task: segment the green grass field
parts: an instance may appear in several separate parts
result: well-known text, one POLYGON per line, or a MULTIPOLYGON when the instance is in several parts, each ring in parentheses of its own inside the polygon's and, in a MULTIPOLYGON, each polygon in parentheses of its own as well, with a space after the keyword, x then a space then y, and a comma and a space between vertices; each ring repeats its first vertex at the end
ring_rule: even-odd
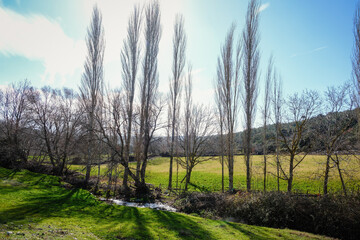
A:
MULTIPOLYGON (((295 170, 295 176, 293 184, 293 188, 294 192, 318 194, 322 192, 324 164, 327 157, 319 155, 308 155, 305 159, 295 170)), ((192 174, 190 190, 203 191, 221 191, 221 166, 218 158, 200 164, 195 167, 192 174)), ((149 160, 147 171, 146 181, 156 186, 161 186, 164 190, 168 184, 168 179, 169 159, 160 157, 149 160)), ((354 158, 341 164, 344 169, 344 176, 348 190, 358 191, 360 184, 360 161, 354 158)), ((252 157, 252 163, 253 169, 252 174, 252 189, 259 190, 263 190, 263 156, 257 155, 252 157)), ((243 156, 235 156, 234 183, 235 189, 246 189, 246 183, 245 166, 243 156)), ((267 190, 277 190, 276 171, 275 164, 273 156, 268 156, 268 169, 267 190)), ((341 183, 336 168, 332 168, 330 172, 329 191, 334 193, 341 192, 341 183)), ((185 170, 179 166, 178 183, 178 188, 185 186, 180 183, 185 175, 185 170)), ((280 179, 280 187, 282 191, 287 191, 287 182, 280 179)), ((74 165, 70 168, 84 173, 84 166, 74 165)), ((101 176, 104 176, 107 170, 107 165, 101 165, 101 176)), ((225 189, 228 185, 228 171, 225 166, 225 189)), ((173 186, 176 186, 176 164, 175 162, 173 180, 173 186)), ((94 167, 92 171, 92 176, 97 176, 98 168, 94 167)), ((286 166, 286 158, 283 158, 284 166, 286 166)))
POLYGON ((0 168, 0 239, 107 239, 242 239, 329 239, 324 237, 286 229, 281 230, 240 224, 224 221, 211 220, 183 214, 146 209, 111 205, 100 202, 87 191, 79 189, 66 189, 57 177, 33 173, 26 170, 22 171, 16 171, 0 168))

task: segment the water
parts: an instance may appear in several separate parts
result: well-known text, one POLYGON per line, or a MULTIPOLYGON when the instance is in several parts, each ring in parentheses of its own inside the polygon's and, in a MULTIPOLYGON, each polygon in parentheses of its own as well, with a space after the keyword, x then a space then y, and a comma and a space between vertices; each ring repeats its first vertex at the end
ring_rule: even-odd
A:
POLYGON ((106 200, 118 205, 126 206, 130 207, 147 208, 158 210, 168 211, 172 212, 176 212, 177 210, 169 205, 158 202, 159 203, 144 203, 128 202, 121 200, 114 199, 110 199, 100 198, 100 200, 104 201, 106 200))

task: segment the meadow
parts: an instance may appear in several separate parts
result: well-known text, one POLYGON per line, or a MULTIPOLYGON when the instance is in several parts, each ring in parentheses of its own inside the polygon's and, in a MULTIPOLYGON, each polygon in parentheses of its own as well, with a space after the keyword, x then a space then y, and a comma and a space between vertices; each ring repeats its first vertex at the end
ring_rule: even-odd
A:
POLYGON ((277 229, 247 225, 217 220, 212 220, 184 214, 130 207, 111 205, 97 200, 92 194, 85 190, 72 188, 67 184, 61 181, 58 177, 35 173, 25 170, 18 171, 0 168, 0 239, 114 239, 249 239, 330 239, 325 237, 287 229, 277 229))
MULTIPOLYGON (((322 194, 324 164, 326 160, 326 156, 320 155, 308 155, 295 170, 295 175, 293 185, 293 191, 297 193, 322 194)), ((206 192, 221 191, 221 166, 218 156, 208 161, 198 164, 193 170, 191 177, 190 191, 202 191, 206 192)), ((163 157, 157 157, 149 160, 146 175, 146 182, 165 190, 168 184, 169 158, 163 157)), ((342 171, 343 171, 347 189, 354 192, 358 192, 360 184, 360 161, 354 157, 346 161, 342 161, 342 171)), ((256 155, 252 157, 252 189, 262 191, 263 189, 263 155, 256 155)), ((241 190, 246 190, 246 183, 245 166, 243 156, 235 156, 234 173, 234 188, 241 190)), ((272 155, 268 156, 267 191, 277 191, 277 183, 275 159, 272 155)), ((336 168, 332 167, 330 171, 329 188, 329 193, 339 193, 342 191, 341 182, 336 168)), ((175 163, 173 176, 173 185, 179 189, 184 187, 184 183, 181 183, 186 173, 185 169, 179 166, 178 176, 177 178, 176 163, 175 163)), ((107 164, 102 164, 100 174, 104 182, 106 182, 107 164)), ((71 165, 70 169, 76 170, 85 173, 84 165, 71 165)), ((287 181, 280 179, 280 191, 287 191, 287 181)), ((228 186, 228 171, 225 166, 225 191, 228 186)), ((92 169, 92 176, 96 177, 98 173, 98 168, 97 166, 92 169)), ((284 155, 281 159, 284 165, 284 171, 287 171, 286 158, 284 155)), ((135 163, 131 163, 131 167, 135 167, 135 163)))

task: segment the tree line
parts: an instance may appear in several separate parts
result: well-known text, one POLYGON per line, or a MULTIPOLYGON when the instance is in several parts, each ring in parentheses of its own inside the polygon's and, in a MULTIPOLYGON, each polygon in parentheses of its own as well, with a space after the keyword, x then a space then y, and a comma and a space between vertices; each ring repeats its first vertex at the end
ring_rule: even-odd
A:
POLYGON ((224 180, 226 167, 228 171, 229 182, 228 191, 234 191, 234 155, 242 153, 244 157, 247 191, 251 191, 252 173, 252 156, 255 152, 254 139, 254 123, 257 105, 260 105, 263 124, 261 131, 261 146, 263 155, 263 179, 265 192, 268 174, 269 154, 275 155, 277 186, 280 191, 280 179, 288 182, 287 192, 292 192, 295 170, 316 145, 327 156, 323 172, 323 193, 327 194, 330 168, 336 166, 346 195, 341 162, 351 154, 356 157, 356 131, 360 94, 360 16, 357 10, 354 20, 355 43, 353 57, 353 82, 327 88, 323 95, 311 89, 284 98, 281 75, 276 69, 274 58, 270 57, 264 80, 264 103, 257 103, 260 85, 260 35, 259 31, 260 11, 260 1, 250 0, 245 18, 245 24, 237 39, 235 23, 231 25, 220 49, 214 83, 216 106, 206 106, 194 103, 192 99, 192 67, 186 56, 187 37, 184 26, 184 17, 179 14, 175 16, 172 47, 172 75, 170 79, 168 96, 164 97, 159 93, 158 51, 162 32, 160 2, 153 1, 142 6, 135 5, 128 20, 127 32, 120 50, 121 70, 121 89, 111 89, 105 86, 103 62, 105 49, 105 38, 101 12, 98 7, 94 6, 86 37, 87 51, 83 73, 78 91, 65 88, 61 90, 44 87, 40 89, 33 88, 28 80, 13 84, 0 92, 1 136, 1 165, 9 167, 19 166, 30 161, 45 162, 49 160, 55 174, 63 175, 69 161, 74 160, 74 156, 81 156, 86 166, 85 183, 89 183, 91 168, 98 167, 98 184, 100 177, 100 165, 106 160, 108 167, 107 179, 109 191, 122 178, 121 189, 125 192, 129 191, 129 178, 139 192, 147 192, 146 171, 149 158, 159 147, 159 138, 154 134, 161 129, 167 129, 165 150, 169 155, 169 190, 178 189, 178 182, 185 182, 185 191, 190 183, 192 171, 197 164, 216 157, 208 154, 210 150, 219 158, 222 175, 222 191, 225 191, 224 180), (186 175, 182 180, 178 178, 178 167, 186 168, 186 175), (240 136, 235 132, 241 126, 245 128, 240 136), (133 166, 129 164, 132 159, 137 163, 133 166), (176 176, 176 186, 172 185, 176 176))

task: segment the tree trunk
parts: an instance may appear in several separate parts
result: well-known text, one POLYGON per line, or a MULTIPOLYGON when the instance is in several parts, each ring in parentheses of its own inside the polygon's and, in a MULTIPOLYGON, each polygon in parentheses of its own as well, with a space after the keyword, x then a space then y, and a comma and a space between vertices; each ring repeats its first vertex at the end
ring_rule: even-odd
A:
POLYGON ((222 177, 221 182, 222 180, 222 191, 224 194, 224 156, 222 153, 221 160, 221 165, 222 177))
POLYGON ((175 119, 176 111, 176 99, 173 104, 173 108, 172 129, 171 141, 170 152, 170 159, 169 174, 169 178, 168 189, 171 190, 172 188, 172 181, 173 163, 174 148, 175 142, 175 129, 176 117, 175 119))
POLYGON ((328 181, 329 177, 330 163, 330 155, 328 155, 326 161, 325 171, 324 180, 323 190, 323 194, 326 195, 328 194, 328 181))
POLYGON ((229 172, 229 191, 232 192, 233 190, 233 159, 231 155, 229 156, 228 156, 229 172))
POLYGON ((193 167, 189 167, 188 174, 187 172, 185 186, 185 191, 189 190, 188 189, 188 184, 190 183, 191 175, 193 167))
POLYGON ((293 178, 293 174, 294 166, 293 168, 294 160, 294 156, 292 153, 290 157, 289 172, 288 185, 287 189, 288 193, 291 193, 292 189, 293 178))
POLYGON ((179 166, 179 162, 180 161, 176 160, 176 167, 177 165, 176 172, 176 187, 178 190, 178 182, 179 178, 178 180, 179 166))
POLYGON ((169 174, 169 179, 168 186, 168 190, 172 190, 172 175, 173 169, 172 171, 173 165, 173 155, 170 150, 170 159, 169 174))
POLYGON ((343 191, 345 196, 347 196, 347 191, 345 183, 343 177, 342 172, 340 167, 340 163, 337 154, 336 156, 336 164, 339 175, 341 182, 343 191))
POLYGON ((280 192, 280 171, 279 167, 280 169, 279 154, 279 147, 278 132, 279 130, 277 122, 276 125, 276 163, 277 179, 277 191, 280 192))
POLYGON ((263 171, 264 176, 264 180, 263 184, 264 192, 266 192, 266 181, 267 167, 267 157, 265 153, 264 154, 264 173, 263 171))
POLYGON ((251 190, 251 166, 250 162, 251 148, 251 126, 248 126, 248 128, 246 131, 246 150, 245 154, 246 170, 246 179, 247 191, 250 192, 251 190))

